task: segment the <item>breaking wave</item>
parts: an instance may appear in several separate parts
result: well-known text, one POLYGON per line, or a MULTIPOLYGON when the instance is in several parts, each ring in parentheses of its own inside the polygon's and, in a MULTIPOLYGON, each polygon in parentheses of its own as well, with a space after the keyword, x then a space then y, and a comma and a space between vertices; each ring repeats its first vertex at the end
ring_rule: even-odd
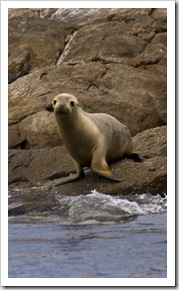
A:
POLYGON ((122 222, 129 221, 135 218, 139 215, 142 215, 158 213, 163 213, 167 211, 167 195, 164 199, 159 195, 154 196, 150 194, 145 194, 133 196, 131 200, 121 197, 116 197, 100 193, 95 190, 86 196, 82 195, 74 197, 70 196, 63 197, 61 196, 57 197, 58 203, 59 212, 64 213, 68 216, 68 218, 74 221, 83 223, 114 222, 122 222))
POLYGON ((15 221, 22 220, 22 215, 24 221, 37 220, 40 222, 46 221, 65 221, 81 223, 115 223, 126 222, 134 219, 140 215, 163 213, 167 211, 167 196, 161 197, 159 194, 155 196, 149 193, 145 193, 141 195, 115 196, 107 195, 93 190, 90 194, 74 196, 64 196, 57 193, 54 196, 49 202, 44 204, 40 197, 39 201, 34 198, 34 202, 26 200, 22 200, 18 195, 14 198, 13 194, 9 193, 9 219, 15 221))

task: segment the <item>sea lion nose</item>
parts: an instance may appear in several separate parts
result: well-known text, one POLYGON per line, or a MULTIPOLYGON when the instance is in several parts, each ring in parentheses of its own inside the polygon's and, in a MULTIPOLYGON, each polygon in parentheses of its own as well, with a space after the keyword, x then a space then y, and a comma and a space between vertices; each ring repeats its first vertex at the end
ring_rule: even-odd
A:
POLYGON ((64 105, 64 103, 61 103, 59 107, 59 109, 63 109, 64 105))

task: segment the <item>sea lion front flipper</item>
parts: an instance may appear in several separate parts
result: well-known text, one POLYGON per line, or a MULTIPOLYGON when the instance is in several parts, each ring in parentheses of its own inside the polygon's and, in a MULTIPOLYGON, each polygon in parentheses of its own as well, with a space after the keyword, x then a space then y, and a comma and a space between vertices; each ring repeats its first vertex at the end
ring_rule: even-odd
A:
POLYGON ((106 177, 109 179, 117 182, 119 182, 126 180, 124 178, 114 174, 113 173, 110 177, 106 177))
POLYGON ((59 181, 58 180, 56 184, 55 182, 55 186, 61 185, 73 182, 78 180, 82 178, 83 176, 84 178, 84 171, 80 164, 73 159, 76 169, 77 172, 75 173, 70 173, 70 175, 69 176, 60 178, 59 181))
POLYGON ((102 170, 95 170, 93 169, 94 172, 101 176, 114 181, 119 182, 120 182, 124 180, 125 179, 121 177, 114 174, 110 171, 102 170))
POLYGON ((116 175, 111 172, 108 166, 106 159, 104 158, 105 154, 105 149, 103 145, 99 143, 99 144, 95 149, 94 147, 92 161, 91 165, 91 169, 99 175, 111 180, 118 182, 120 182, 124 180, 124 178, 120 178, 122 177, 116 175))
POLYGON ((55 186, 57 186, 73 182, 78 180, 84 176, 84 174, 79 174, 81 175, 77 174, 70 174, 69 176, 60 178, 55 184, 55 186))

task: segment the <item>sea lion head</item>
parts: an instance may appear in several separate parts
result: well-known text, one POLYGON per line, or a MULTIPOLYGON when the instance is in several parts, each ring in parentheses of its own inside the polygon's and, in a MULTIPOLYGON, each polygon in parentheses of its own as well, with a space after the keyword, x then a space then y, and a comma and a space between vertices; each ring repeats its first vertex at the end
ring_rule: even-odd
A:
POLYGON ((56 114, 60 116, 63 115, 67 115, 71 114, 72 111, 76 109, 78 105, 78 101, 73 95, 65 93, 61 94, 60 94, 55 97, 52 104, 53 104, 53 108, 55 113, 56 114))

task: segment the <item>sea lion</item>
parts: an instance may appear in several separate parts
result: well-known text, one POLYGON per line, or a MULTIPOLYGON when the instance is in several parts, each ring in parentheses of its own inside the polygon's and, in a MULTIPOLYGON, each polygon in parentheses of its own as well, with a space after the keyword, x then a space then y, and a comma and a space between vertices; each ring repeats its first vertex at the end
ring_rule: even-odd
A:
POLYGON ((84 167, 90 167, 93 171, 102 176, 119 182, 125 179, 115 175, 109 170, 108 163, 116 161, 132 152, 133 148, 131 135, 127 126, 126 126, 110 115, 103 113, 88 113, 81 109, 75 96, 65 93, 56 96, 53 101, 53 109, 57 123, 60 136, 75 164, 77 172, 76 174, 71 174, 67 177, 61 179, 56 185, 68 183, 79 179, 84 176, 84 167))

